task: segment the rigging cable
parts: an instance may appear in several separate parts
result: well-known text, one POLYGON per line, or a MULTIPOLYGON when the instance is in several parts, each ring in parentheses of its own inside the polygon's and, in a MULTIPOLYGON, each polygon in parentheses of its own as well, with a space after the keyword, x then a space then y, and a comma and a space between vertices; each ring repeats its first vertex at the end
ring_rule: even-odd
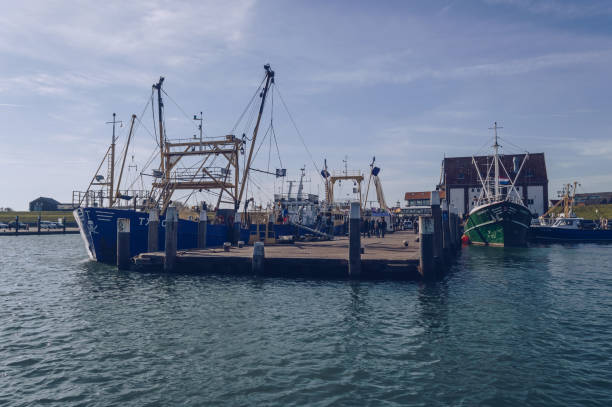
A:
POLYGON ((197 130, 199 130, 197 125, 195 123, 191 118, 173 98, 163 89, 160 90, 174 103, 187 119, 194 127, 197 130))
POLYGON ((233 127, 230 133, 232 133, 233 134, 241 121, 256 97, 260 92, 260 90, 266 78, 264 76, 264 79, 263 79, 258 87, 242 113, 233 127))
MULTIPOLYGON (((310 158, 314 166, 317 170, 317 172, 321 172, 305 142, 303 137, 296 124, 290 112, 280 91, 280 89, 278 89, 279 96, 283 105, 289 116, 290 120, 292 123, 300 139, 310 158)), ((278 85, 275 86, 278 87, 278 85)))

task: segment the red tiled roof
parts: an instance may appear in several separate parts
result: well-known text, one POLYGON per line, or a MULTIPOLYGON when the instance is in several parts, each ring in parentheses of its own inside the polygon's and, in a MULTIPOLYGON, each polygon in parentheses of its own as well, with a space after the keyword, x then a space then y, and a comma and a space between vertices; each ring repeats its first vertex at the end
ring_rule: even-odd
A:
MULTIPOLYGON (((426 191, 424 192, 406 192, 405 195, 405 200, 427 199, 431 199, 431 191, 426 191)), ((442 191, 439 191, 441 200, 446 198, 444 190, 440 190, 442 191)))

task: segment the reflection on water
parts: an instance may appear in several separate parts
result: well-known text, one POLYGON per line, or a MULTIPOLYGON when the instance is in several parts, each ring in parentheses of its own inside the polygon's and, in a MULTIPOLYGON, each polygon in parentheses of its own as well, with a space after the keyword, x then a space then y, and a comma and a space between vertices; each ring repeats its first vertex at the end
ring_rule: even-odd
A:
POLYGON ((121 272, 112 267, 87 261, 79 236, 60 236, 26 236, 0 239, 0 354, 0 404, 27 405, 46 403, 96 405, 186 404, 338 405, 612 405, 609 356, 612 350, 612 333, 609 321, 612 309, 612 279, 607 266, 612 258, 611 245, 537 246, 526 249, 465 247, 452 270, 441 282, 432 283, 328 281, 121 272))

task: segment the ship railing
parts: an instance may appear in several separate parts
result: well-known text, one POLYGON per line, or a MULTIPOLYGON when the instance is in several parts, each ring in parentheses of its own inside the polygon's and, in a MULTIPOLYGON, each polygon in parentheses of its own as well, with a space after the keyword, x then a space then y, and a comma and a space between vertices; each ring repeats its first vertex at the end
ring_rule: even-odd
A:
POLYGON ((334 171, 332 174, 332 176, 336 177, 349 176, 353 177, 358 176, 362 176, 362 174, 360 170, 343 170, 341 171, 334 171))
POLYGON ((232 171, 223 167, 211 167, 206 169, 208 173, 207 173, 196 168, 190 168, 178 169, 172 172, 170 177, 172 181, 179 182, 186 182, 209 181, 213 179, 213 176, 217 180, 224 179, 231 176, 232 171))
MULTIPOLYGON (((147 207, 149 203, 153 201, 153 197, 150 190, 141 190, 129 189, 117 191, 112 208, 142 208, 147 207)), ((73 208, 84 207, 111 207, 111 202, 108 190, 103 189, 101 190, 94 190, 82 191, 74 190, 72 196, 72 204, 73 208)))

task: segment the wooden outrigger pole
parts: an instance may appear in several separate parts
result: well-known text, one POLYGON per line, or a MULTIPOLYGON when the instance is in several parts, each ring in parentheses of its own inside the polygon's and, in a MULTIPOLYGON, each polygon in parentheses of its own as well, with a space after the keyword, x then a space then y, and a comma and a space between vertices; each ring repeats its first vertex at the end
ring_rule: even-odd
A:
POLYGON ((263 66, 266 71, 266 82, 263 90, 261 94, 261 98, 262 98, 259 110, 257 121, 254 130, 248 157, 245 169, 243 174, 242 181, 240 185, 240 192, 238 198, 235 202, 235 210, 238 210, 241 202, 242 198, 246 185, 246 179, 248 175, 250 169, 253 152, 259 127, 264 108, 266 98, 270 85, 274 83, 274 71, 272 71, 269 64, 267 64, 263 66))

